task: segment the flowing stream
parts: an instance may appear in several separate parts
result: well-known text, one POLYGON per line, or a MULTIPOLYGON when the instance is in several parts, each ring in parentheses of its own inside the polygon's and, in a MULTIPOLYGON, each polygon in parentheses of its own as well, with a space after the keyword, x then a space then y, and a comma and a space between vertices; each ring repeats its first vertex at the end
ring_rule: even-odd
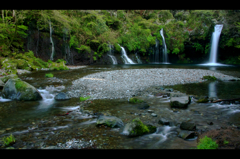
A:
MULTIPOLYGON (((71 82, 86 75, 109 70, 159 68, 186 68, 191 69, 195 68, 202 69, 211 70, 212 67, 193 65, 172 65, 157 64, 153 65, 118 65, 96 66, 89 66, 83 69, 59 71, 37 71, 30 74, 18 75, 21 79, 29 83, 38 89, 44 99, 37 101, 14 101, 0 97, 0 138, 13 134, 17 142, 12 146, 15 148, 23 148, 34 149, 54 146, 60 143, 64 143, 74 138, 79 139, 83 138, 88 141, 93 141, 98 149, 185 149, 196 148, 197 143, 196 138, 189 140, 184 140, 178 136, 179 128, 179 124, 183 121, 189 121, 197 123, 197 130, 205 131, 233 125, 240 126, 239 118, 240 116, 240 104, 236 103, 198 103, 194 102, 190 103, 187 109, 174 109, 169 106, 169 97, 159 96, 154 96, 162 88, 152 86, 147 90, 141 90, 144 92, 149 92, 149 95, 141 97, 149 104, 150 109, 140 109, 135 105, 129 103, 127 99, 111 99, 91 100, 80 102, 79 98, 72 98, 66 101, 57 101, 53 98, 60 92, 68 92, 71 85, 71 82), (157 131, 153 133, 137 137, 130 138, 125 135, 128 133, 120 128, 96 127, 96 119, 94 114, 100 113, 106 114, 120 118, 123 121, 124 125, 136 117, 140 118, 143 123, 147 124, 151 124, 157 127, 157 131), (173 123, 172 125, 162 125, 158 124, 159 118, 165 118, 173 123), (44 78, 45 73, 53 73, 55 78, 44 78), (156 118, 147 111, 152 110, 157 116, 156 118), (213 122, 213 125, 207 125, 209 121, 213 122)), ((240 81, 231 81, 225 82, 217 81, 215 82, 208 82, 169 86, 164 86, 191 95, 217 97, 221 99, 239 98, 240 81)), ((240 76, 239 67, 215 67, 215 71, 226 71, 230 75, 240 76)))

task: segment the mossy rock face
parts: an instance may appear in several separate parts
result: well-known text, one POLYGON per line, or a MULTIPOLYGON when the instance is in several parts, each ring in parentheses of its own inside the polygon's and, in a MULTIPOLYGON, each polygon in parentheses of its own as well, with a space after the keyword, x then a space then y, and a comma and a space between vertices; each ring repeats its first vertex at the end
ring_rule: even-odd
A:
POLYGON ((129 103, 135 104, 136 103, 141 103, 145 101, 142 100, 137 98, 137 97, 133 97, 129 99, 129 103))
POLYGON ((206 79, 210 81, 214 81, 218 79, 214 76, 203 76, 203 79, 206 79))
POLYGON ((47 63, 49 64, 49 70, 68 70, 68 67, 66 66, 64 61, 62 61, 58 63, 54 62, 47 63))
POLYGON ((22 59, 18 59, 13 61, 16 63, 17 63, 17 68, 20 69, 26 69, 24 68, 28 67, 28 63, 24 60, 22 59))
POLYGON ((128 123, 126 124, 123 129, 123 134, 130 136, 128 137, 133 137, 140 136, 145 134, 150 133, 149 127, 152 130, 150 131, 154 131, 154 127, 148 126, 143 124, 141 120, 138 118, 133 119, 130 123, 128 123))
POLYGON ((4 86, 3 91, 2 89, 2 94, 3 98, 11 99, 16 100, 30 101, 34 101, 42 99, 42 97, 38 90, 36 88, 24 81, 22 81, 19 79, 9 79, 5 85, 4 86))
POLYGON ((11 60, 7 58, 4 59, 6 60, 2 60, 1 65, 2 63, 2 67, 6 73, 11 74, 16 74, 17 72, 17 64, 15 63, 11 60))
POLYGON ((196 101, 198 103, 207 103, 208 102, 208 98, 202 98, 196 101))
POLYGON ((97 120, 96 125, 105 125, 109 127, 122 127, 124 125, 121 119, 114 116, 99 116, 99 118, 97 120))

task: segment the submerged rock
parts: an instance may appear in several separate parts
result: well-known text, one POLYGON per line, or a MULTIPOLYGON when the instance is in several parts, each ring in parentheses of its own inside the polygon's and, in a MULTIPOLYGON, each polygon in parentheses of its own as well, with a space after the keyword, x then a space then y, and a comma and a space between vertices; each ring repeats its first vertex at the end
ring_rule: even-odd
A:
POLYGON ((62 92, 61 92, 55 96, 54 99, 58 101, 62 101, 70 99, 67 94, 66 94, 62 92))
POLYGON ((169 125, 171 123, 169 121, 164 118, 160 118, 158 122, 158 124, 165 125, 169 125))
POLYGON ((146 103, 141 103, 137 105, 137 108, 140 109, 148 109, 150 106, 146 103))
POLYGON ((9 79, 7 83, 4 86, 3 91, 2 89, 2 94, 3 98, 11 99, 16 100, 33 101, 39 100, 43 98, 42 97, 38 90, 36 88, 24 81, 22 81, 19 79, 9 79))
POLYGON ((109 127, 123 127, 124 125, 121 119, 114 116, 99 116, 97 120, 96 125, 105 125, 109 127))
POLYGON ((184 139, 188 139, 196 137, 195 136, 195 135, 194 131, 191 131, 184 130, 180 131, 180 132, 178 136, 179 137, 184 139))
POLYGON ((183 122, 180 124, 180 128, 183 130, 190 130, 191 131, 196 130, 196 124, 194 123, 187 122, 183 122))

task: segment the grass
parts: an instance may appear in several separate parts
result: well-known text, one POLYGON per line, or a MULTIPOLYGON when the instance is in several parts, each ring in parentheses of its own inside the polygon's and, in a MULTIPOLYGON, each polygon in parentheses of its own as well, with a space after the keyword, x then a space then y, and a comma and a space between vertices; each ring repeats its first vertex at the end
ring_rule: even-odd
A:
POLYGON ((15 142, 15 139, 13 135, 12 134, 8 137, 4 137, 1 139, 3 142, 4 147, 5 146, 9 146, 11 144, 15 142))
POLYGON ((80 101, 84 101, 92 97, 88 96, 86 97, 80 97, 80 101))
POLYGON ((200 139, 200 141, 198 145, 197 144, 197 149, 217 149, 218 148, 218 144, 210 138, 206 136, 204 138, 200 139))
POLYGON ((50 78, 53 77, 53 74, 49 73, 50 74, 45 74, 45 78, 46 77, 50 78))
POLYGON ((214 81, 218 79, 214 76, 203 76, 203 79, 208 79, 206 80, 214 81))

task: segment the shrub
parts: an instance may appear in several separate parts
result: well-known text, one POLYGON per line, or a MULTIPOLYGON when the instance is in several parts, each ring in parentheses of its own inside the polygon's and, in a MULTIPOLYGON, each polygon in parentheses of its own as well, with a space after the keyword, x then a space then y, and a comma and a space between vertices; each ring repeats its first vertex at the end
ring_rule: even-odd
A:
POLYGON ((3 137, 2 139, 4 146, 7 146, 15 142, 15 139, 13 135, 12 134, 8 137, 3 137))
POLYGON ((50 74, 45 74, 45 78, 46 77, 50 78, 53 77, 53 74, 49 73, 50 74))
POLYGON ((218 144, 210 138, 206 136, 204 138, 200 139, 200 141, 198 145, 197 144, 197 149, 217 149, 218 148, 218 144))
POLYGON ((216 80, 216 77, 214 76, 203 76, 203 79, 212 80, 212 81, 216 80))
POLYGON ((84 101, 92 97, 88 96, 86 97, 80 97, 80 101, 84 101))

